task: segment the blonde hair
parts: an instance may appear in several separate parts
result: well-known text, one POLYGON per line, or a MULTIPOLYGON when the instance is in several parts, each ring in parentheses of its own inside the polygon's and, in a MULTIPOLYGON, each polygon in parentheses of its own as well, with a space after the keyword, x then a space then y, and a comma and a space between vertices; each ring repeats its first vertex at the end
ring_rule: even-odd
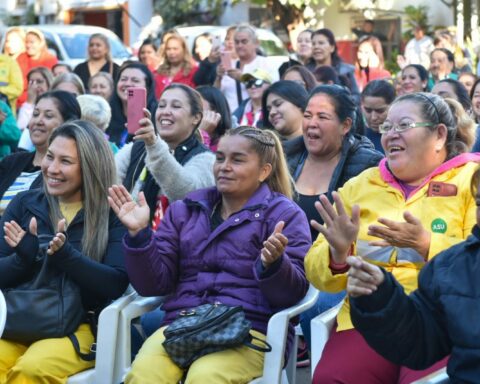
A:
POLYGON ((161 63, 157 70, 159 74, 167 75, 170 74, 171 67, 172 67, 167 58, 166 53, 166 48, 169 42, 173 40, 179 41, 182 47, 183 51, 183 58, 182 63, 183 73, 185 77, 190 73, 192 69, 194 64, 193 59, 189 50, 187 46, 186 40, 181 36, 177 34, 173 34, 169 36, 162 47, 161 52, 160 50, 161 63))
POLYGON ((109 104, 103 97, 96 95, 88 94, 77 96, 77 100, 80 106, 81 110, 81 119, 84 120, 89 121, 96 125, 100 129, 104 131, 108 128, 111 118, 111 108, 109 104))
POLYGON ((80 77, 76 74, 71 72, 67 72, 69 73, 64 73, 54 78, 54 80, 51 86, 51 89, 54 90, 61 84, 64 83, 69 83, 73 85, 74 85, 77 90, 79 95, 81 95, 85 94, 85 88, 83 82, 80 77))
MULTIPOLYGON (((84 222, 82 240, 82 252, 89 258, 98 262, 102 261, 107 250, 109 237, 109 217, 110 209, 107 198, 108 194, 108 188, 116 181, 116 169, 113 154, 102 132, 90 122, 79 120, 75 120, 65 123, 54 130, 49 140, 49 145, 58 137, 65 137, 75 141, 81 168, 82 183, 81 190, 84 213, 84 222)), ((63 217, 59 207, 58 198, 49 194, 46 186, 44 186, 45 195, 49 204, 51 222, 55 224, 63 217)))
POLYGON ((291 200, 293 195, 293 189, 292 182, 286 161, 282 145, 277 135, 272 130, 263 130, 249 126, 241 126, 226 132, 225 136, 241 136, 249 140, 252 148, 258 155, 262 165, 269 163, 272 167, 271 173, 265 181, 271 190, 282 194, 291 200))

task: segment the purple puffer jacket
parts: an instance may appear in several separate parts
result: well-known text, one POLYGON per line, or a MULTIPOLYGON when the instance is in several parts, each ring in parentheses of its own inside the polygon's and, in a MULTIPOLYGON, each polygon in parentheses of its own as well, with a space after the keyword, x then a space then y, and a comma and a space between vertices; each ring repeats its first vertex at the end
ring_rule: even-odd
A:
POLYGON ((304 257, 311 244, 309 225, 304 213, 297 205, 280 194, 273 192, 263 183, 240 211, 232 215, 214 230, 210 230, 210 218, 214 205, 221 197, 216 188, 199 190, 191 193, 182 201, 177 201, 170 206, 157 231, 152 235, 151 229, 145 229, 132 238, 127 235, 124 241, 127 269, 132 285, 142 296, 158 296, 170 294, 163 306, 166 316, 162 325, 170 323, 180 310, 218 301, 227 305, 241 305, 255 330, 266 333, 268 320, 275 312, 295 304, 305 296, 308 286, 304 270, 304 257), (272 233, 277 222, 285 221, 283 233, 289 240, 285 251, 281 258, 266 270, 261 266, 260 253, 264 242, 272 233))

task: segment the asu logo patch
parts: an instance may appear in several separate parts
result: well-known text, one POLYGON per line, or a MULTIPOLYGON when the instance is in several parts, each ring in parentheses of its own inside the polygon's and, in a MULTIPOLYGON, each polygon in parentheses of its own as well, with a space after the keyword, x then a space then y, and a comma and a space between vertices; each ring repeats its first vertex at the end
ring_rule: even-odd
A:
POLYGON ((437 218, 433 220, 431 224, 431 228, 432 232, 437 233, 445 233, 447 230, 447 224, 444 220, 440 218, 437 218))

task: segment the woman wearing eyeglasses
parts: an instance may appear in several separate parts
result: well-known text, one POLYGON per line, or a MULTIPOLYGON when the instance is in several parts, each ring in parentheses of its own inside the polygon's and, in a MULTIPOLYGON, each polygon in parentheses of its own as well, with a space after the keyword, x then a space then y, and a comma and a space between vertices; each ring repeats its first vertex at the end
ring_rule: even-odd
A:
MULTIPOLYGON (((443 250, 466 239, 475 223, 475 202, 470 192, 470 180, 480 161, 480 154, 468 153, 474 139, 474 124, 458 102, 427 93, 416 93, 402 96, 391 105, 386 120, 378 127, 386 157, 377 167, 367 170, 347 183, 334 195, 335 207, 322 195, 316 207, 326 225, 311 223, 321 233, 305 258, 307 277, 318 289, 336 292, 346 288, 349 266, 346 261, 348 255, 358 256, 392 273, 407 293, 416 289, 418 275, 424 264, 443 250)), ((337 323, 326 345, 319 363, 315 369, 314 383, 342 382, 369 383, 410 383, 446 365, 446 358, 427 369, 415 371, 388 361, 373 350, 353 327, 349 313, 348 297, 337 317, 337 323)))
POLYGON ((232 117, 233 115, 232 127, 246 125, 260 128, 263 126, 262 99, 264 93, 273 81, 269 73, 259 68, 258 68, 252 72, 242 75, 241 81, 245 86, 249 97, 241 102, 237 109, 233 112, 232 117))

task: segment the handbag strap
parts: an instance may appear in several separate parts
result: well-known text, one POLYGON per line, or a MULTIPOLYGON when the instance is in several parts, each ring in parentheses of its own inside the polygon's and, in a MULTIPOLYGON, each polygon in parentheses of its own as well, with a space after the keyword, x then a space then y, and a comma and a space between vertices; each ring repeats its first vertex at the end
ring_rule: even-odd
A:
POLYGON ((249 340, 244 341, 244 345, 255 350, 266 353, 271 352, 272 348, 270 344, 264 340, 250 334, 250 336, 249 340), (259 346, 252 343, 252 340, 255 340, 265 345, 265 347, 259 346))
POLYGON ((97 343, 96 345, 97 337, 97 317, 95 311, 87 311, 86 319, 90 327, 92 333, 94 337, 94 342, 91 344, 89 352, 85 354, 80 351, 80 347, 79 342, 75 334, 66 335, 71 341, 76 352, 82 360, 87 361, 91 361, 95 360, 96 356, 96 351, 97 343))

